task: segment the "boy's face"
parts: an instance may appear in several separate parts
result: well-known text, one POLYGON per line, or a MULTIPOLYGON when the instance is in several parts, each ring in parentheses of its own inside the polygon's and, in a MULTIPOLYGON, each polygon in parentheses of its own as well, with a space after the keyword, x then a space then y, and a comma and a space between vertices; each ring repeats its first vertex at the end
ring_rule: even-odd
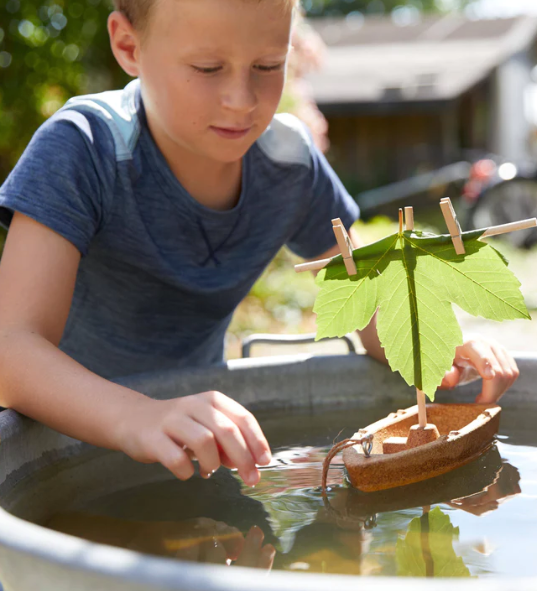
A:
POLYGON ((289 48, 292 13, 273 0, 158 0, 153 7, 148 28, 134 55, 138 71, 128 73, 140 76, 144 102, 152 132, 161 144, 224 163, 238 161, 270 123, 279 103, 284 84, 286 60, 289 48))

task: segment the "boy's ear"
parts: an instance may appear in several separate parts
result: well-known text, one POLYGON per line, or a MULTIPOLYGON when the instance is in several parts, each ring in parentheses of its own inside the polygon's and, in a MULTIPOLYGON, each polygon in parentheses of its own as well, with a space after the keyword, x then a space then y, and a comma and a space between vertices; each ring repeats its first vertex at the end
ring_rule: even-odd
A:
POLYGON ((108 18, 108 29, 112 51, 117 61, 124 71, 131 76, 135 77, 139 77, 139 67, 138 62, 139 58, 140 36, 134 28, 127 17, 119 11, 113 11, 108 18))

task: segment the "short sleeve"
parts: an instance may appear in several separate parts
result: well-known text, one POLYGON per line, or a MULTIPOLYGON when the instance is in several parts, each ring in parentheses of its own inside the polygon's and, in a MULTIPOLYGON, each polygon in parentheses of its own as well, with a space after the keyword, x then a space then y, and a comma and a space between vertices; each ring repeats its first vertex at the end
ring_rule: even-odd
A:
POLYGON ((0 189, 0 223, 8 228, 14 212, 19 212, 45 225, 74 244, 84 257, 87 253, 91 240, 105 221, 106 213, 105 194, 111 193, 115 168, 113 140, 96 119, 92 121, 88 116, 73 110, 65 110, 56 114, 38 129, 19 161, 0 189))
POLYGON ((311 141, 310 147, 311 155, 311 165, 308 190, 304 196, 302 216, 302 220, 296 232, 287 242, 288 247, 296 254, 306 259, 319 257, 337 243, 330 221, 335 218, 340 218, 347 229, 359 218, 360 211, 357 204, 347 191, 325 157, 311 141))

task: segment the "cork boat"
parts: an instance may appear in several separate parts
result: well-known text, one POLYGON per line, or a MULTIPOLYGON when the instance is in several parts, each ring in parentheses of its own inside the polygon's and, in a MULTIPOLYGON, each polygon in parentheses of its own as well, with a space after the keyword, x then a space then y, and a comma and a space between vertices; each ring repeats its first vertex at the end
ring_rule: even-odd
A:
POLYGON ((397 411, 359 431, 343 447, 343 459, 351 485, 364 492, 373 492, 411 484, 444 474, 477 458, 490 448, 498 431, 501 408, 496 405, 470 404, 427 404, 427 425, 420 426, 418 420, 418 405, 397 411))
POLYGON ((425 482, 418 482, 404 486, 367 493, 352 487, 340 487, 334 490, 329 500, 325 497, 324 511, 318 515, 317 520, 336 523, 340 528, 352 530, 375 527, 377 514, 442 504, 479 516, 498 509, 500 502, 520 493, 520 474, 516 468, 502 459, 496 446, 492 446, 474 461, 457 468, 453 471, 430 479, 425 482))

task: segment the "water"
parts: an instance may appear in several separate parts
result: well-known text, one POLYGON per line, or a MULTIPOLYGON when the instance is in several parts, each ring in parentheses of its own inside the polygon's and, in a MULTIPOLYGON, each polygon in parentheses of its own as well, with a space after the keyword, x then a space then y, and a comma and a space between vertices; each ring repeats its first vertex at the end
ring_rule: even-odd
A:
POLYGON ((537 434, 533 428, 537 412, 503 411, 498 443, 477 461, 441 477, 406 487, 366 495, 347 486, 340 459, 335 460, 329 474, 329 503, 324 503, 320 490, 322 461, 336 435, 341 439, 386 414, 379 408, 367 412, 347 411, 315 415, 299 414, 261 417, 261 424, 273 448, 274 462, 263 471, 261 483, 253 489, 245 486, 235 473, 220 469, 209 481, 196 477, 184 483, 174 479, 160 466, 142 466, 117 453, 99 451, 59 472, 35 475, 35 484, 42 488, 28 496, 28 483, 13 495, 18 500, 13 512, 54 529, 96 541, 152 554, 186 560, 282 570, 363 575, 415 576, 537 576, 534 539, 537 520, 537 434), (37 508, 37 496, 51 498, 47 510, 37 508))

